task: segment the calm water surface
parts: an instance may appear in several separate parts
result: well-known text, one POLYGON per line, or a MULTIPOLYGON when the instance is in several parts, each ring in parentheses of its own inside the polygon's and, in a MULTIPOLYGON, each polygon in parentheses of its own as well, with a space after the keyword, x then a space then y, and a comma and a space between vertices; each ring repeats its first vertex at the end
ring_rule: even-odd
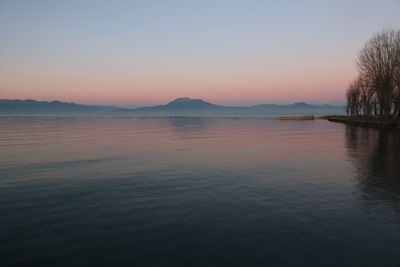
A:
POLYGON ((337 266, 400 266, 400 134, 393 132, 347 126, 324 121, 278 121, 271 118, 130 118, 60 117, 0 117, 0 266, 55 266, 337 266))

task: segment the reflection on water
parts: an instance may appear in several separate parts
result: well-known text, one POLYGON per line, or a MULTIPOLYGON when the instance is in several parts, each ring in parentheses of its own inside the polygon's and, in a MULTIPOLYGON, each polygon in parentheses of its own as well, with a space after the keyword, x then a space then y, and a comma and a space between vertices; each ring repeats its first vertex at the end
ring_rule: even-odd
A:
MULTIPOLYGON (((384 190, 388 192, 394 193, 393 197, 397 197, 400 192, 400 134, 395 131, 380 130, 354 126, 346 126, 346 144, 348 151, 348 155, 355 167, 356 171, 356 178, 359 184, 359 189, 367 192, 379 194, 380 190, 384 190)), ((387 193, 382 195, 382 197, 388 197, 387 193)))
POLYGON ((196 266, 400 266, 399 135, 392 132, 346 126, 321 120, 307 121, 279 121, 272 118, 141 118, 49 117, 0 117, 0 266, 196 266))

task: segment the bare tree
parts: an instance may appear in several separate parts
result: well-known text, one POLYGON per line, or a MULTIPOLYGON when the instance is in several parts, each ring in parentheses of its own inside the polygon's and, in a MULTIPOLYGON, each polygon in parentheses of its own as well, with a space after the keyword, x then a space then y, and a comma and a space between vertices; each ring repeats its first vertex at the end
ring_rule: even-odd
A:
POLYGON ((363 115, 369 117, 372 115, 372 107, 373 109, 372 102, 373 98, 375 94, 375 90, 374 89, 369 81, 364 79, 360 76, 355 82, 360 91, 360 104, 363 111, 363 115))
POLYGON ((395 75, 395 87, 394 94, 393 98, 394 110, 393 114, 396 119, 400 119, 400 57, 399 60, 398 65, 399 67, 396 74, 395 75))
POLYGON ((352 83, 351 83, 347 92, 347 114, 353 117, 358 116, 361 108, 361 97, 360 99, 361 93, 360 88, 357 80, 352 83))
POLYGON ((400 118, 400 88, 398 87, 396 87, 393 96, 393 103, 392 101, 393 107, 393 118, 398 119, 400 118))
POLYGON ((400 31, 391 29, 387 29, 375 35, 366 43, 364 48, 360 51, 357 65, 361 76, 364 81, 368 81, 376 94, 376 98, 379 109, 379 116, 386 119, 390 118, 393 109, 393 97, 395 93, 396 83, 396 76, 400 68, 400 31))

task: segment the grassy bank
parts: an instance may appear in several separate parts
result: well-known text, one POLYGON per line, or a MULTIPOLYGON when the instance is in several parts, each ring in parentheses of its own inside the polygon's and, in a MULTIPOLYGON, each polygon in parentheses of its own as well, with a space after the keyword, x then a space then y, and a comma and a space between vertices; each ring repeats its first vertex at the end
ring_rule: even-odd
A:
MULTIPOLYGON (((330 115, 326 115, 324 116, 284 116, 278 117, 275 119, 280 120, 307 120, 324 119, 329 119, 329 118, 334 116, 330 115)), ((340 116, 335 116, 338 117, 342 117, 340 116)))
POLYGON ((282 117, 278 117, 275 119, 280 120, 313 120, 316 118, 313 116, 284 116, 282 117))

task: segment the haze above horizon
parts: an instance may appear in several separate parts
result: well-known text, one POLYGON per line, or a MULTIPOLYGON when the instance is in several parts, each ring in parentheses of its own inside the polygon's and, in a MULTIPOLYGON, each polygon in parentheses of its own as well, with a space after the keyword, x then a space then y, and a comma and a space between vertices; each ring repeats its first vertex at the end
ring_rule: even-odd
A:
POLYGON ((0 1, 0 33, 2 37, 0 48, 0 98, 19 99, 56 100, 81 103, 124 106, 131 105, 141 106, 165 103, 180 96, 205 99, 210 102, 225 105, 254 105, 264 103, 284 104, 298 102, 335 104, 344 102, 347 86, 356 74, 355 60, 358 51, 373 34, 386 27, 400 28, 398 16, 400 2, 392 0, 380 1, 301 1, 295 3, 290 1, 207 1, 115 1, 0 1))

